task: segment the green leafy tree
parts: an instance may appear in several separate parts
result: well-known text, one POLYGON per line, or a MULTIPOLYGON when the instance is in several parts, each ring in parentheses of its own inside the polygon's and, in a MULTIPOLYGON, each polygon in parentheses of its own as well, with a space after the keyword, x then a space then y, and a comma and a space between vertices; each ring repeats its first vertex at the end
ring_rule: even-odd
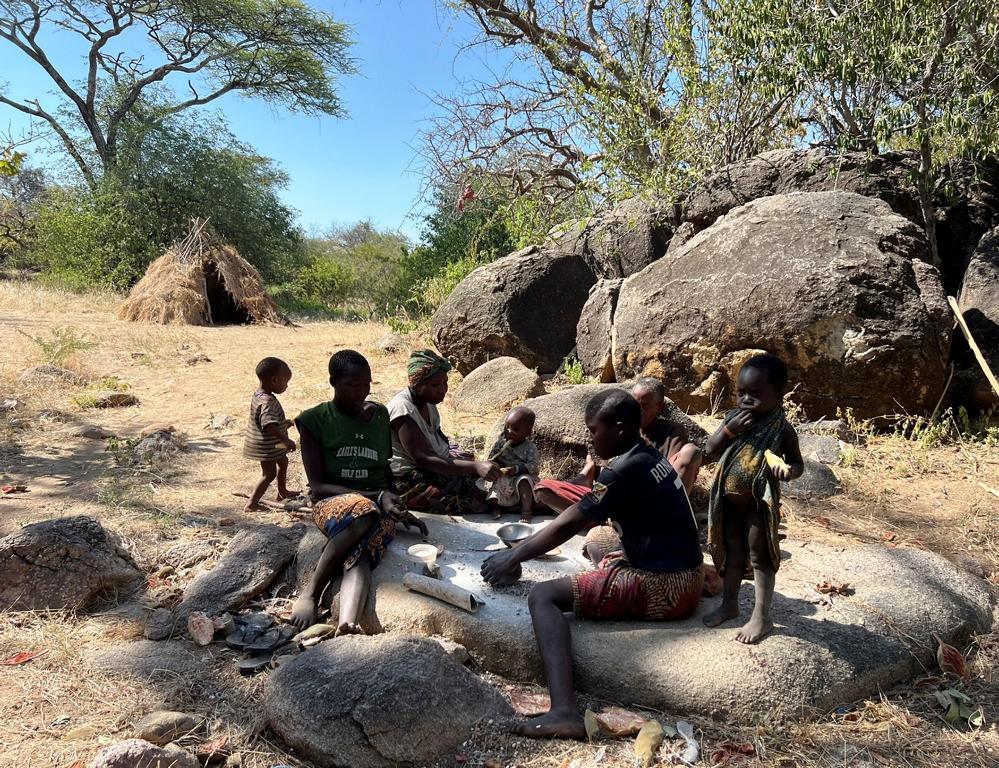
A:
POLYGON ((37 64, 51 80, 58 101, 47 105, 37 98, 19 98, 0 82, 0 103, 43 122, 55 134, 89 186, 94 189, 105 172, 119 166, 123 132, 132 113, 154 91, 170 95, 159 111, 160 121, 233 92, 310 114, 342 115, 342 108, 336 90, 337 77, 353 71, 348 27, 299 0, 65 0, 46 2, 31 0, 0 0, 0 40, 37 64), (67 46, 84 54, 85 66, 82 80, 61 69, 51 53, 67 46), (174 84, 182 86, 175 96, 174 84))
POLYGON ((939 166, 956 157, 980 158, 999 150, 999 4, 977 0, 809 0, 727 0, 723 17, 727 56, 755 61, 766 94, 773 98, 792 98, 798 106, 800 120, 814 140, 838 148, 860 149, 876 153, 887 149, 914 148, 919 152, 918 187, 928 239, 938 266, 932 196, 939 166))
POLYGON ((64 187, 45 198, 37 214, 34 258, 51 275, 77 289, 99 284, 124 289, 137 280, 168 244, 185 234, 193 217, 208 218, 212 227, 270 279, 279 280, 299 263, 303 246, 292 212, 277 196, 287 179, 284 173, 232 136, 221 119, 175 117, 164 122, 128 121, 123 128, 120 162, 115 171, 104 174, 95 187, 64 187))

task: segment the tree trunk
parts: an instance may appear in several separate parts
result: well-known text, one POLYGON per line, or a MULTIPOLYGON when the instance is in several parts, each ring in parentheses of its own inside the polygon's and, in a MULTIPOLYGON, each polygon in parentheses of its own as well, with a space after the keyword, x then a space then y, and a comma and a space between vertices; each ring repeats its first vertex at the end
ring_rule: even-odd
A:
POLYGON ((932 181, 931 177, 932 167, 932 158, 929 134, 928 130, 921 131, 920 148, 920 160, 918 172, 918 193, 921 211, 924 222, 924 228, 929 246, 932 265, 942 270, 942 265, 937 244, 935 212, 932 199, 932 181))

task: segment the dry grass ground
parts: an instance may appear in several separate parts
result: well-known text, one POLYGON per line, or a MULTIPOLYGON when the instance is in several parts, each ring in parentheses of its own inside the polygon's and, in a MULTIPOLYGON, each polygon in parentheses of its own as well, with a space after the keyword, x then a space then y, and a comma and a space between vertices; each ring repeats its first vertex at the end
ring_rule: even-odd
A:
MULTIPOLYGON (((14 414, 0 415, 0 482, 24 483, 30 492, 0 499, 0 536, 34 520, 89 513, 122 534, 140 566, 151 574, 170 545, 198 538, 224 540, 232 529, 218 529, 219 518, 242 520, 242 501, 230 494, 250 490, 256 468, 239 455, 255 361, 270 353, 288 360, 295 375, 282 401, 290 416, 328 396, 326 361, 333 350, 352 346, 367 355, 375 373, 373 397, 385 401, 404 385, 406 352, 384 353, 375 344, 387 328, 377 323, 310 322, 299 327, 163 327, 124 323, 114 318, 118 297, 73 296, 24 283, 0 281, 0 400, 13 395, 22 403, 14 414), (86 387, 24 387, 17 382, 23 368, 46 361, 42 345, 60 334, 65 347, 82 347, 64 358, 67 366, 94 379, 113 378, 140 399, 137 407, 99 411, 84 408, 86 387), (81 424, 99 424, 125 439, 154 424, 172 424, 184 436, 187 452, 170 465, 142 470, 119 467, 102 442, 72 436, 81 424), (234 423, 223 430, 206 430, 210 418, 228 414, 234 423)), ((124 649, 142 634, 143 607, 177 585, 153 579, 146 594, 88 615, 0 613, 0 659, 34 648, 48 653, 24 666, 0 667, 0 765, 64 768, 85 764, 101 746, 130 736, 130 724, 157 705, 203 712, 211 721, 213 735, 227 734, 247 766, 300 765, 259 730, 257 700, 262 680, 241 678, 224 662, 209 679, 176 679, 157 685, 93 674, 87 662, 97 654, 124 649)), ((788 536, 928 548, 999 581, 999 497, 999 450, 980 442, 925 447, 895 437, 873 437, 848 452, 846 465, 838 469, 846 492, 830 501, 789 504, 788 536)), ((739 761, 740 766, 999 766, 998 636, 981 636, 971 646, 974 676, 964 689, 983 710, 986 725, 978 731, 955 730, 944 722, 933 694, 910 686, 807 723, 780 727, 767 722, 723 725, 697 719, 707 766, 712 752, 724 741, 754 744, 755 754, 739 761)), ((467 751, 468 765, 483 765, 490 757, 505 766, 590 766, 604 745, 600 766, 633 765, 629 742, 588 745, 524 742, 490 727, 477 734, 467 751)), ((442 417, 453 435, 483 436, 498 414, 459 415, 446 403, 442 417)), ((253 521, 286 522, 288 516, 277 512, 255 515, 253 521)))

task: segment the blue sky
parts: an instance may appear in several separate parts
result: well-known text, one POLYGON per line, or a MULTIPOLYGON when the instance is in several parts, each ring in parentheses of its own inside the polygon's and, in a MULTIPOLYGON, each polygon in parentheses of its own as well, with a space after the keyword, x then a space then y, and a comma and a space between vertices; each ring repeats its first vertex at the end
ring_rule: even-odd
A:
MULTIPOLYGON (((307 229, 371 218, 379 227, 400 229, 415 238, 419 231, 417 199, 421 181, 415 150, 423 122, 433 109, 429 96, 436 92, 452 93, 468 78, 484 77, 489 67, 502 67, 500 60, 483 60, 479 54, 456 54, 475 32, 471 25, 435 0, 343 0, 311 3, 353 26, 355 43, 352 51, 360 73, 341 81, 340 93, 349 116, 341 120, 293 115, 257 102, 227 96, 215 103, 229 121, 234 132, 263 154, 276 159, 292 179, 282 198, 300 213, 300 223, 307 229)), ((38 96, 45 107, 56 102, 56 96, 44 96, 52 87, 38 67, 3 41, 0 45, 0 82, 8 83, 12 97, 38 96)), ((77 53, 62 46, 54 59, 67 73, 82 74, 83 60, 77 53)), ((22 114, 0 104, 0 128, 18 128, 26 124, 22 114)))

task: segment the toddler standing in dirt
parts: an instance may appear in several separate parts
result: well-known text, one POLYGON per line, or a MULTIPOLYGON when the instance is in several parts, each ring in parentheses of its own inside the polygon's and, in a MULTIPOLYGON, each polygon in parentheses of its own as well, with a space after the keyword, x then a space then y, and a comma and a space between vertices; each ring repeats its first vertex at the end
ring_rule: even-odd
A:
POLYGON ((243 456, 260 462, 262 476, 255 487, 243 511, 261 510, 260 502, 267 489, 276 476, 278 486, 277 499, 282 500, 296 497, 301 492, 287 489, 288 453, 296 450, 296 443, 288 436, 288 427, 292 424, 287 419, 280 403, 276 396, 286 391, 293 373, 288 364, 279 358, 266 357, 254 369, 260 385, 251 398, 249 419, 244 441, 243 456))

